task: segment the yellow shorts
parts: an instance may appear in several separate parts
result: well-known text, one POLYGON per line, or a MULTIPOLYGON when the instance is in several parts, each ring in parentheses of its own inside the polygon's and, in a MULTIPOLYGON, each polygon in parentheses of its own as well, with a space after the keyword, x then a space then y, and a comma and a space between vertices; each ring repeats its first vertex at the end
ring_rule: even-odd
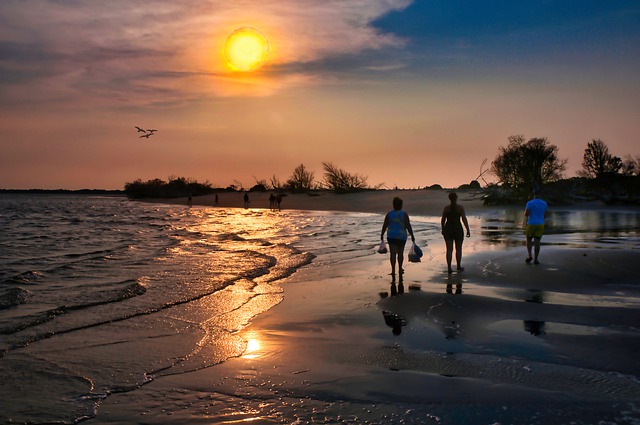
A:
POLYGON ((544 224, 540 224, 538 225, 527 225, 526 227, 525 234, 527 238, 540 238, 543 236, 544 230, 544 224))

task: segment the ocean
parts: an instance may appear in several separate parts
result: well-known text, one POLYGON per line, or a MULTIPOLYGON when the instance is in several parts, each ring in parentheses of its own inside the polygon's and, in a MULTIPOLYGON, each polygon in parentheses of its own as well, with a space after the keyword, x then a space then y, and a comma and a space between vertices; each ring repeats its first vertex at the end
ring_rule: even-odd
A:
POLYGON ((0 422, 71 423, 94 416, 101 400, 114 392, 131 391, 160 374, 203 368, 243 353, 246 342, 234 335, 257 315, 280 302, 284 291, 277 283, 320 255, 328 262, 338 256, 341 260, 369 254, 379 231, 379 219, 366 220, 369 214, 340 214, 254 209, 195 208, 134 202, 120 197, 107 197, 13 194, 0 196, 0 374, 3 382, 0 391, 0 422), (194 322, 188 310, 194 305, 207 304, 206 315, 194 322), (369 222, 372 245, 360 244, 369 222), (358 220, 364 222, 355 237, 351 231, 358 220))
MULTIPOLYGON (((112 394, 132 392, 159 377, 204 369, 241 355, 248 343, 238 335, 253 319, 281 302, 287 289, 282 281, 307 265, 320 268, 375 255, 383 214, 199 207, 132 202, 124 198, 69 195, 2 194, 0 202, 0 423, 76 423, 96 416, 103 401, 112 394)), ((614 249, 639 249, 640 218, 637 212, 604 211, 555 212, 549 220, 547 243, 562 246, 614 249)), ((469 253, 523 245, 519 222, 522 211, 498 209, 483 217, 470 217, 472 228, 481 234, 466 244, 469 253)), ((441 257, 439 217, 414 217, 413 222, 418 240, 439 242, 426 256, 441 257)))

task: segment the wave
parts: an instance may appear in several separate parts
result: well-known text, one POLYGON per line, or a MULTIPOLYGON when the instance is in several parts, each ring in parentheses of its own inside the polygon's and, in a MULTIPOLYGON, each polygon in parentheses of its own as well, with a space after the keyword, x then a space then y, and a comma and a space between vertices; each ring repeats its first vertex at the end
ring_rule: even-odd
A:
POLYGON ((31 292, 25 289, 17 287, 7 289, 0 293, 0 310, 3 310, 26 303, 31 296, 31 292))
MULTIPOLYGON (((96 292, 92 293, 92 297, 94 301, 73 304, 73 302, 67 305, 62 305, 52 308, 27 316, 23 316, 19 322, 0 327, 0 334, 8 335, 17 333, 26 329, 49 322, 60 316, 70 312, 88 309, 93 307, 115 303, 138 296, 143 295, 147 290, 141 282, 133 281, 119 282, 125 286, 116 290, 96 292)), ((27 303, 34 293, 18 288, 13 288, 0 296, 0 307, 4 305, 8 308, 27 303)))

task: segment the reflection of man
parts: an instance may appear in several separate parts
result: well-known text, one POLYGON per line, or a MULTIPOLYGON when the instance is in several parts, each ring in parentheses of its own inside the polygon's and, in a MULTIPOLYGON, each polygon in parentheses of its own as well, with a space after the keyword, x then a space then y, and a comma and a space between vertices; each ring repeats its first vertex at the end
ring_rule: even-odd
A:
POLYGON ((525 209, 525 216, 527 220, 525 233, 526 237, 526 245, 528 256, 525 261, 529 263, 533 260, 534 264, 539 264, 538 258, 540 250, 540 246, 541 238, 544 232, 544 222, 547 215, 548 207, 546 202, 538 198, 539 194, 539 190, 535 189, 533 196, 535 198, 527 202, 525 209), (534 250, 534 256, 532 259, 532 246, 534 250))

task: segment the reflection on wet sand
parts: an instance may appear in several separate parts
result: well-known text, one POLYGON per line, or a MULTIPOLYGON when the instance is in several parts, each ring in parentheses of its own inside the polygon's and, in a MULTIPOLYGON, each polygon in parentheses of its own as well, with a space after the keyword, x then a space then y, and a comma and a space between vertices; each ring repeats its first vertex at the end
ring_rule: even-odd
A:
POLYGON ((446 293, 459 295, 463 293, 462 288, 462 278, 460 274, 452 274, 448 275, 447 280, 446 289, 446 293), (455 294, 454 291, 454 285, 455 287, 455 294))

